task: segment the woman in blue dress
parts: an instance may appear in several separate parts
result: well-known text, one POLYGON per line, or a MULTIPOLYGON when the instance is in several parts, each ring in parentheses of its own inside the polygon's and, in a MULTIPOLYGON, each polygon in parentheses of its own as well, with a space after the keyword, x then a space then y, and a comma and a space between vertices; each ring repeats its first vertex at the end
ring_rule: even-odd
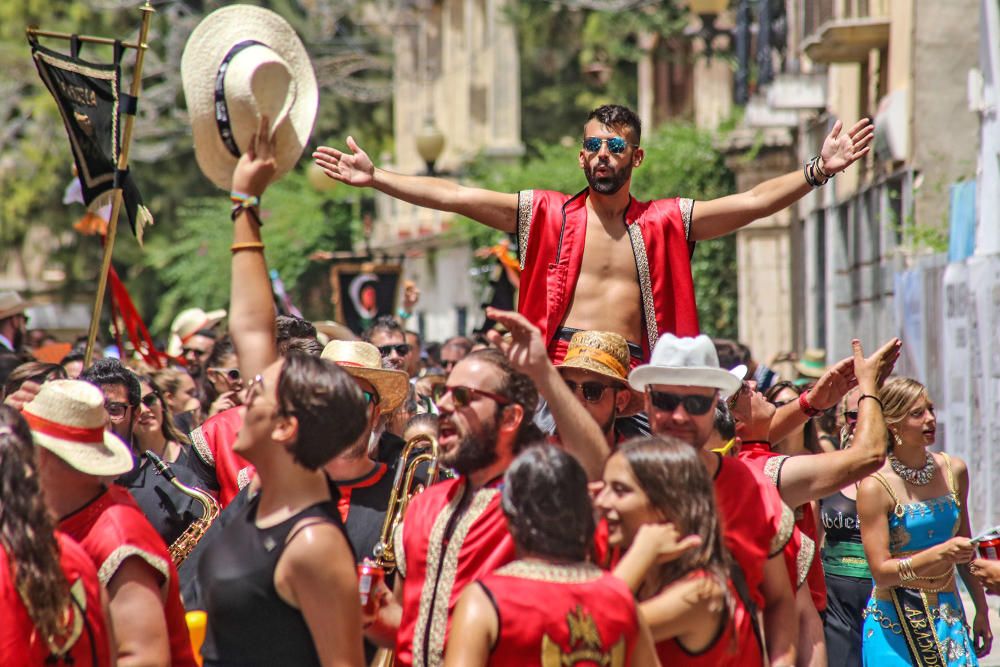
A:
POLYGON ((887 382, 877 396, 861 395, 859 412, 867 402, 881 403, 892 446, 883 469, 861 482, 857 500, 863 543, 875 585, 864 615, 862 656, 864 665, 883 667, 910 665, 978 665, 977 657, 988 654, 992 640, 985 594, 980 583, 969 574, 968 563, 975 557, 966 505, 969 483, 967 466, 961 459, 927 451, 935 441, 936 423, 933 407, 925 387, 915 380, 901 377, 887 382), (971 636, 955 580, 956 568, 972 597, 976 611, 971 636))

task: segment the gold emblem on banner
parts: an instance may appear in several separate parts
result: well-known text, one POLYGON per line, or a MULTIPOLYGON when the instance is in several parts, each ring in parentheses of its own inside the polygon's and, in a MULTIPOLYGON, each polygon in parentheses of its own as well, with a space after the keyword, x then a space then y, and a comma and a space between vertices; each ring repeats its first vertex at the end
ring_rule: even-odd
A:
POLYGON ((592 665, 596 667, 624 667, 626 655, 625 637, 621 637, 606 653, 599 633, 591 615, 578 604, 576 609, 568 613, 566 619, 569 630, 569 652, 565 652, 560 646, 547 635, 543 636, 542 642, 541 661, 542 667, 580 667, 592 665))

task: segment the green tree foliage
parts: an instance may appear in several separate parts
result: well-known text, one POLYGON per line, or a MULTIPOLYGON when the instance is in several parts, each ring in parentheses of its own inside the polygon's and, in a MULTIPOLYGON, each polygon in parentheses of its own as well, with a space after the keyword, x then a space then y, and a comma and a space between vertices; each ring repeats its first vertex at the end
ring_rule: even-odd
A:
MULTIPOLYGON (((725 165, 721 154, 713 147, 711 135, 685 123, 669 123, 645 135, 642 142, 646 157, 642 165, 633 172, 632 191, 640 200, 679 196, 702 200, 717 198, 733 192, 733 177, 725 165)), ((524 189, 548 189, 574 194, 587 185, 577 161, 579 148, 574 144, 564 143, 538 144, 533 147, 532 155, 521 164, 501 166, 482 160, 473 165, 468 177, 480 186, 503 192, 514 192, 524 189)), ((736 338, 737 333, 737 289, 735 268, 735 238, 730 236, 697 244, 692 260, 692 267, 701 328, 708 335, 736 338)), ((471 221, 466 221, 458 228, 476 247, 496 242, 500 234, 471 221)))

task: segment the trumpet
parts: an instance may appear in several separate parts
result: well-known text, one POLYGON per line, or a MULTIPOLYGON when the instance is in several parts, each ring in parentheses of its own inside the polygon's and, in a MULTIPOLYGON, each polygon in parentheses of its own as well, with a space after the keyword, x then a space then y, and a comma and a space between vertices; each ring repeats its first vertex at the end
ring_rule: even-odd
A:
POLYGON ((415 488, 416 474, 417 468, 425 462, 429 462, 427 485, 431 485, 437 481, 439 470, 440 449, 437 439, 432 435, 422 434, 409 439, 404 446, 395 475, 379 540, 374 549, 375 564, 387 572, 392 572, 396 567, 397 562, 393 541, 394 534, 405 513, 410 501, 423 488, 415 488), (414 451, 419 451, 411 460, 414 451))
POLYGON ((170 466, 154 453, 148 450, 143 453, 161 475, 176 488, 189 497, 193 498, 201 504, 203 512, 201 517, 192 522, 178 538, 170 545, 168 550, 175 567, 179 567, 196 546, 211 524, 220 514, 220 506, 211 495, 200 489, 183 484, 176 477, 170 466))

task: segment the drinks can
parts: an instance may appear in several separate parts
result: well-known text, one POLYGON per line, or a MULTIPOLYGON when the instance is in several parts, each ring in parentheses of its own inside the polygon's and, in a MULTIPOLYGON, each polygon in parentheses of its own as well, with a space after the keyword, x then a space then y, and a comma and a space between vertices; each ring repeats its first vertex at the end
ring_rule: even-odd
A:
POLYGON ((384 569, 367 560, 357 565, 359 581, 359 591, 361 604, 363 608, 364 613, 371 614, 375 612, 375 598, 373 594, 385 577, 385 573, 384 569))
POLYGON ((987 538, 980 541, 978 545, 978 549, 981 557, 985 559, 994 560, 1000 560, 1000 535, 992 535, 987 538))

